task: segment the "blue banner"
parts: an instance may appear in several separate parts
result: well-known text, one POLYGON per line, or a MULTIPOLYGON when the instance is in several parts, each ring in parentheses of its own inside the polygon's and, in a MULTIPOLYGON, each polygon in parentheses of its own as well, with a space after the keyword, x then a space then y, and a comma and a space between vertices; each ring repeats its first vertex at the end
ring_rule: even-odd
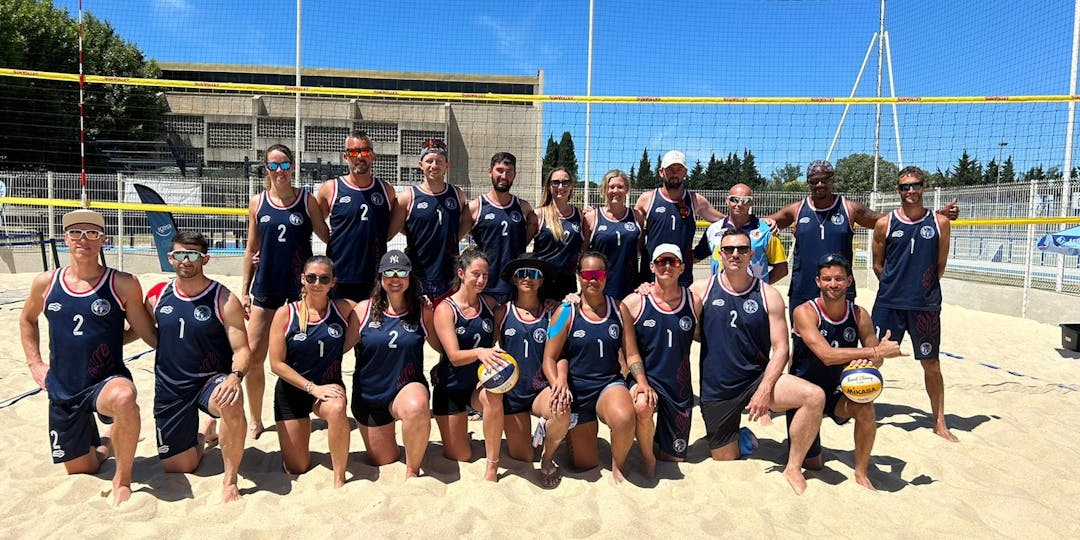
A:
MULTIPOLYGON (((172 248, 172 239, 177 232, 177 228, 170 212, 146 211, 149 226, 152 232, 162 271, 171 273, 174 269, 169 261, 168 254, 172 248)), ((156 204, 165 205, 164 201, 160 195, 150 187, 140 184, 134 184, 135 190, 143 204, 156 204)))

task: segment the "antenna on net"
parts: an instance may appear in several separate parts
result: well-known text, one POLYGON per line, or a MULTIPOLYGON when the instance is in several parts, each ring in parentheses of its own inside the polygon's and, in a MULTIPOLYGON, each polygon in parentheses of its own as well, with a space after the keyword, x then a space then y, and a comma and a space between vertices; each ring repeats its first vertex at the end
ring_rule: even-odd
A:
MULTIPOLYGON (((879 30, 872 36, 850 94, 848 98, 854 98, 871 55, 876 45, 878 54, 876 95, 879 99, 882 95, 883 69, 887 61, 890 97, 895 98, 896 94, 893 74, 891 48, 888 33, 885 29, 885 22, 886 0, 880 0, 879 30)), ((879 102, 876 106, 875 128, 873 190, 875 194, 878 190, 878 183, 880 150, 881 106, 879 102)), ((892 108, 894 135, 896 146, 898 167, 903 169, 903 161, 897 107, 894 101, 892 108)), ((845 105, 844 110, 828 150, 826 159, 830 161, 851 105, 850 101, 845 105)))

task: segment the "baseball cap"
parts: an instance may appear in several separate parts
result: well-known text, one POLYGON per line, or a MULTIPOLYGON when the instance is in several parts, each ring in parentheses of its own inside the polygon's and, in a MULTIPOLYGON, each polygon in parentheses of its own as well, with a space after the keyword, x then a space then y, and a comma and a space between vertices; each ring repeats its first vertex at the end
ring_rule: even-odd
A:
POLYGON ((84 209, 78 209, 65 214, 62 219, 62 228, 66 229, 71 226, 80 223, 85 223, 99 226, 104 230, 105 226, 105 222, 102 214, 92 210, 84 209))
POLYGON ((391 250, 384 254, 380 260, 377 268, 377 272, 383 272, 387 270, 404 270, 412 272, 412 263, 406 254, 399 250, 391 250))
POLYGON ((661 168, 667 168, 672 165, 677 164, 686 167, 685 155, 681 152, 677 150, 671 150, 664 154, 661 163, 661 168))
POLYGON ((808 179, 815 175, 822 174, 827 174, 832 177, 835 173, 833 166, 828 160, 814 160, 807 166, 806 177, 808 179))
POLYGON ((668 254, 674 255, 682 263, 682 251, 677 245, 670 243, 665 243, 657 246, 652 253, 652 260, 654 261, 663 255, 668 254))
POLYGON ((420 159, 423 159, 428 153, 435 153, 447 157, 448 155, 447 145, 442 140, 436 139, 428 139, 424 144, 420 152, 420 159))

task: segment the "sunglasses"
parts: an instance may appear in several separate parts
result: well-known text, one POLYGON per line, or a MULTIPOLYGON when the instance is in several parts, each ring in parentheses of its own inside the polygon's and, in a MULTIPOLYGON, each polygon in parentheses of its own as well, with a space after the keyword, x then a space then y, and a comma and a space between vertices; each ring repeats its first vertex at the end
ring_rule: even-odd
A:
POLYGON ((552 180, 548 183, 552 186, 560 187, 572 185, 572 181, 568 179, 565 180, 552 180))
POLYGON ((728 196, 728 202, 732 204, 739 204, 746 205, 752 203, 754 199, 753 196, 728 196))
POLYGON ((424 148, 435 148, 444 150, 448 147, 446 145, 443 141, 436 139, 428 139, 424 144, 424 148))
POLYGON ((518 268, 514 273, 514 278, 519 279, 524 279, 539 280, 544 277, 543 272, 538 269, 534 268, 518 268))
POLYGON ((410 274, 410 270, 398 269, 390 269, 382 272, 382 276, 386 278, 407 278, 410 274))
POLYGON ((663 256, 665 257, 660 257, 654 260, 653 264, 659 267, 662 266, 667 266, 675 268, 681 267, 682 263, 678 258, 670 256, 663 256))
POLYGON ((806 182, 811 186, 817 185, 821 185, 829 183, 832 181, 832 176, 825 176, 827 177, 815 178, 808 178, 806 182))
POLYGON ((370 147, 364 147, 360 148, 348 148, 344 150, 344 154, 350 157, 354 158, 360 155, 374 155, 374 150, 370 147))
POLYGON ((748 245, 740 245, 738 246, 723 246, 719 249, 725 254, 730 255, 736 252, 740 254, 746 254, 751 251, 751 247, 748 245))
POLYGON ((587 281, 601 281, 606 279, 606 270, 584 270, 580 272, 580 276, 587 281))
POLYGON ((324 274, 319 274, 309 273, 303 275, 304 281, 309 284, 314 284, 317 282, 324 285, 328 284, 333 280, 333 276, 324 274))
POLYGON ((268 162, 266 165, 267 170, 274 172, 278 171, 279 169, 283 171, 287 171, 291 169, 291 162, 283 162, 279 163, 273 162, 268 162))
POLYGON ((201 252, 193 250, 175 250, 168 253, 170 257, 179 262, 198 262, 203 259, 206 255, 201 252))
POLYGON ((900 192, 905 192, 909 191, 922 189, 925 185, 925 183, 921 181, 917 182, 900 184, 897 185, 897 190, 900 192))
POLYGON ((63 232, 68 237, 73 240, 79 240, 84 238, 92 241, 97 240, 103 236, 104 232, 97 230, 69 229, 63 232))
POLYGON ((681 218, 686 218, 690 215, 690 210, 685 204, 682 198, 675 202, 677 205, 679 214, 681 218))

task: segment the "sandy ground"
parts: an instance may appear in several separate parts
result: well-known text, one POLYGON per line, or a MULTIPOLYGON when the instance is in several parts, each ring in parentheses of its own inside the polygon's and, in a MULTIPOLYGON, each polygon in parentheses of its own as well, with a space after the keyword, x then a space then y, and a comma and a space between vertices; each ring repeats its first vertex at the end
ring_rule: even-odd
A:
MULTIPOLYGON (((1078 537, 1080 522, 1073 513, 1080 494, 1074 475, 1080 455, 1080 391, 1080 355, 1061 350, 1059 327, 965 309, 960 298, 945 298, 943 350, 956 356, 943 357, 948 421, 962 442, 953 445, 932 434, 920 367, 911 359, 890 360, 883 369, 887 388, 876 404, 879 427, 870 476, 881 491, 873 494, 853 482, 853 428, 823 422, 826 470, 808 474, 809 490, 801 497, 794 495, 778 470, 786 457, 784 422, 781 415, 769 426, 752 425, 762 444, 752 457, 728 464, 710 461, 700 414, 695 409, 688 463, 659 465, 657 481, 646 481, 637 471, 641 458, 636 446, 631 452, 629 482, 613 486, 608 468, 568 473, 557 490, 540 489, 535 465, 504 458, 499 484, 484 483, 480 423, 470 423, 476 459, 462 465, 442 458, 435 422, 421 478, 405 483, 403 462, 377 468, 366 464, 362 439, 352 431, 349 481, 339 492, 332 489, 324 428, 312 435, 315 469, 295 478, 282 473, 277 437, 272 431, 249 443, 240 469, 242 501, 223 506, 220 499, 222 463, 219 450, 211 450, 196 474, 163 474, 156 454, 152 413, 153 354, 129 363, 141 395, 142 429, 134 472, 133 499, 119 509, 110 508, 112 461, 96 476, 68 477, 48 456, 46 397, 40 393, 0 410, 0 486, 11 502, 0 514, 0 528, 8 538, 69 536, 190 537, 225 534, 246 537, 504 537, 517 534, 557 537, 833 536, 846 537, 1078 537)), ((0 379, 0 400, 34 388, 17 338, 19 313, 33 274, 0 275, 0 379)), ((269 374, 264 419, 270 422, 273 376, 269 374)), ((142 274, 144 291, 166 275, 142 274)), ((142 342, 127 346, 126 357, 148 349, 142 342)), ((607 444, 601 440, 601 463, 611 462, 607 444)), ((240 279, 230 276, 222 281, 235 289, 240 279)), ((872 294, 862 291, 863 306, 869 307, 872 294)), ((351 353, 344 367, 347 381, 352 368, 351 353)), ((696 389, 697 350, 692 354, 696 389)), ((566 462, 565 447, 556 457, 566 462)))

